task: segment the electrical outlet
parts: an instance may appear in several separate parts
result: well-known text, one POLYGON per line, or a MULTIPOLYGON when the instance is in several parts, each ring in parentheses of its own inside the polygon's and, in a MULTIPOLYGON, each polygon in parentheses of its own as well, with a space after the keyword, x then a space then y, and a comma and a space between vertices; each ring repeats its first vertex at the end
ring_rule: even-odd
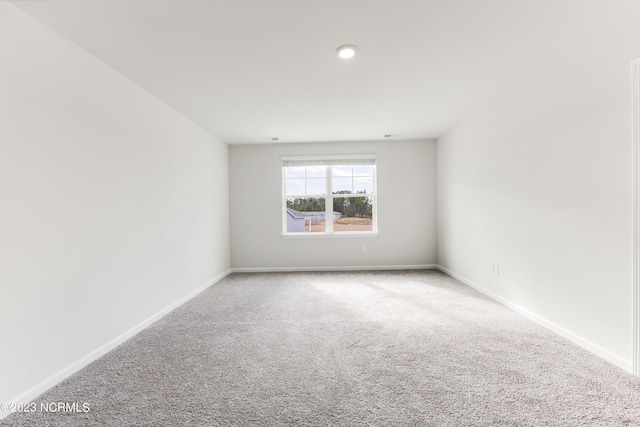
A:
POLYGON ((500 265, 494 262, 492 262, 489 266, 489 268, 492 274, 500 276, 500 265))

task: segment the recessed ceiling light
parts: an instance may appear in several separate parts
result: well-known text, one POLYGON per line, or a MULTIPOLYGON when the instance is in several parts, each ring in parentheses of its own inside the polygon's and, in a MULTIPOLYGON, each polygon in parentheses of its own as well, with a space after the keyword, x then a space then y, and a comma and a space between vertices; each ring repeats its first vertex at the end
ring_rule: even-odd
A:
POLYGON ((336 50, 336 52, 339 57, 344 59, 348 59, 354 57, 358 49, 357 46, 349 44, 339 46, 336 50))

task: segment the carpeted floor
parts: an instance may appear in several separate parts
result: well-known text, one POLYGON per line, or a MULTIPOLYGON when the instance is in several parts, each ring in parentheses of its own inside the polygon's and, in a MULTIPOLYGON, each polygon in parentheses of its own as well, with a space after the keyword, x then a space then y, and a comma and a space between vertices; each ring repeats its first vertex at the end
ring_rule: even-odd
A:
POLYGON ((640 380, 615 367, 438 271, 402 271, 398 272, 233 274, 37 399, 36 402, 87 402, 90 412, 14 414, 0 421, 0 426, 70 426, 93 425, 122 426, 310 425, 543 426, 640 426, 640 380))

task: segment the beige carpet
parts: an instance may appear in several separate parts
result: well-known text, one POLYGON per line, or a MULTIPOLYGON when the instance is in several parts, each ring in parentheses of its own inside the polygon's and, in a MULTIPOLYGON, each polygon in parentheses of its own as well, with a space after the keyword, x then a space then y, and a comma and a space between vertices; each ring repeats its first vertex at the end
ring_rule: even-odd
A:
POLYGON ((640 380, 536 325, 436 270, 399 272, 255 274, 233 274, 36 400, 36 402, 87 402, 90 412, 13 414, 0 422, 2 426, 146 425, 151 426, 282 425, 551 426, 640 426, 640 380))

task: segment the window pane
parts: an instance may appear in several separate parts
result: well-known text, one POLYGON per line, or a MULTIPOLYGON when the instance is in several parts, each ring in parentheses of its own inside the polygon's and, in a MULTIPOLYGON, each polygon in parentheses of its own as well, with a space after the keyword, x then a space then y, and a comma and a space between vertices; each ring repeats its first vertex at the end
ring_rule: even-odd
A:
POLYGON ((305 195, 305 179, 286 179, 286 195, 305 195))
POLYGON ((333 185, 332 190, 333 194, 338 194, 341 192, 349 192, 349 193, 353 192, 352 181, 352 177, 335 177, 331 180, 333 185))
POLYGON ((285 177, 288 178, 305 178, 305 167, 286 167, 285 170, 285 177))
POLYGON ((332 169, 332 175, 335 177, 345 177, 349 176, 349 177, 353 175, 353 167, 351 166, 333 166, 332 169))
POLYGON ((354 177, 353 182, 353 188, 355 193, 373 193, 373 177, 354 177))
POLYGON ((306 167, 285 167, 285 195, 289 196, 304 195, 322 195, 326 194, 326 167, 322 166, 310 166, 306 167))
POLYGON ((284 178, 286 205, 283 220, 285 224, 285 233, 309 233, 326 232, 327 220, 334 232, 370 232, 374 230, 373 205, 374 201, 375 165, 332 164, 326 162, 327 166, 285 166, 284 178), (325 218, 325 204, 333 202, 333 213, 330 218, 325 218), (327 181, 328 172, 331 172, 332 179, 327 181), (331 197, 331 201, 326 201, 327 197, 331 197))
POLYGON ((306 187, 306 192, 299 194, 312 195, 319 195, 326 194, 326 180, 323 176, 322 178, 308 178, 306 182, 307 186, 306 187))
POLYGON ((362 166, 354 166, 353 169, 353 175, 356 176, 373 176, 373 166, 371 165, 366 165, 362 166))
POLYGON ((373 231, 373 211, 372 207, 373 201, 370 197, 334 197, 334 201, 333 210, 339 213, 337 218, 334 222, 333 227, 335 232, 364 231, 373 231))
POLYGON ((310 167, 306 167, 306 177, 309 178, 324 178, 326 175, 326 167, 324 166, 308 166, 310 167))
POLYGON ((287 226, 286 233, 300 233, 305 232, 309 233, 325 231, 325 198, 289 198, 286 202, 287 206, 286 213, 287 226))

